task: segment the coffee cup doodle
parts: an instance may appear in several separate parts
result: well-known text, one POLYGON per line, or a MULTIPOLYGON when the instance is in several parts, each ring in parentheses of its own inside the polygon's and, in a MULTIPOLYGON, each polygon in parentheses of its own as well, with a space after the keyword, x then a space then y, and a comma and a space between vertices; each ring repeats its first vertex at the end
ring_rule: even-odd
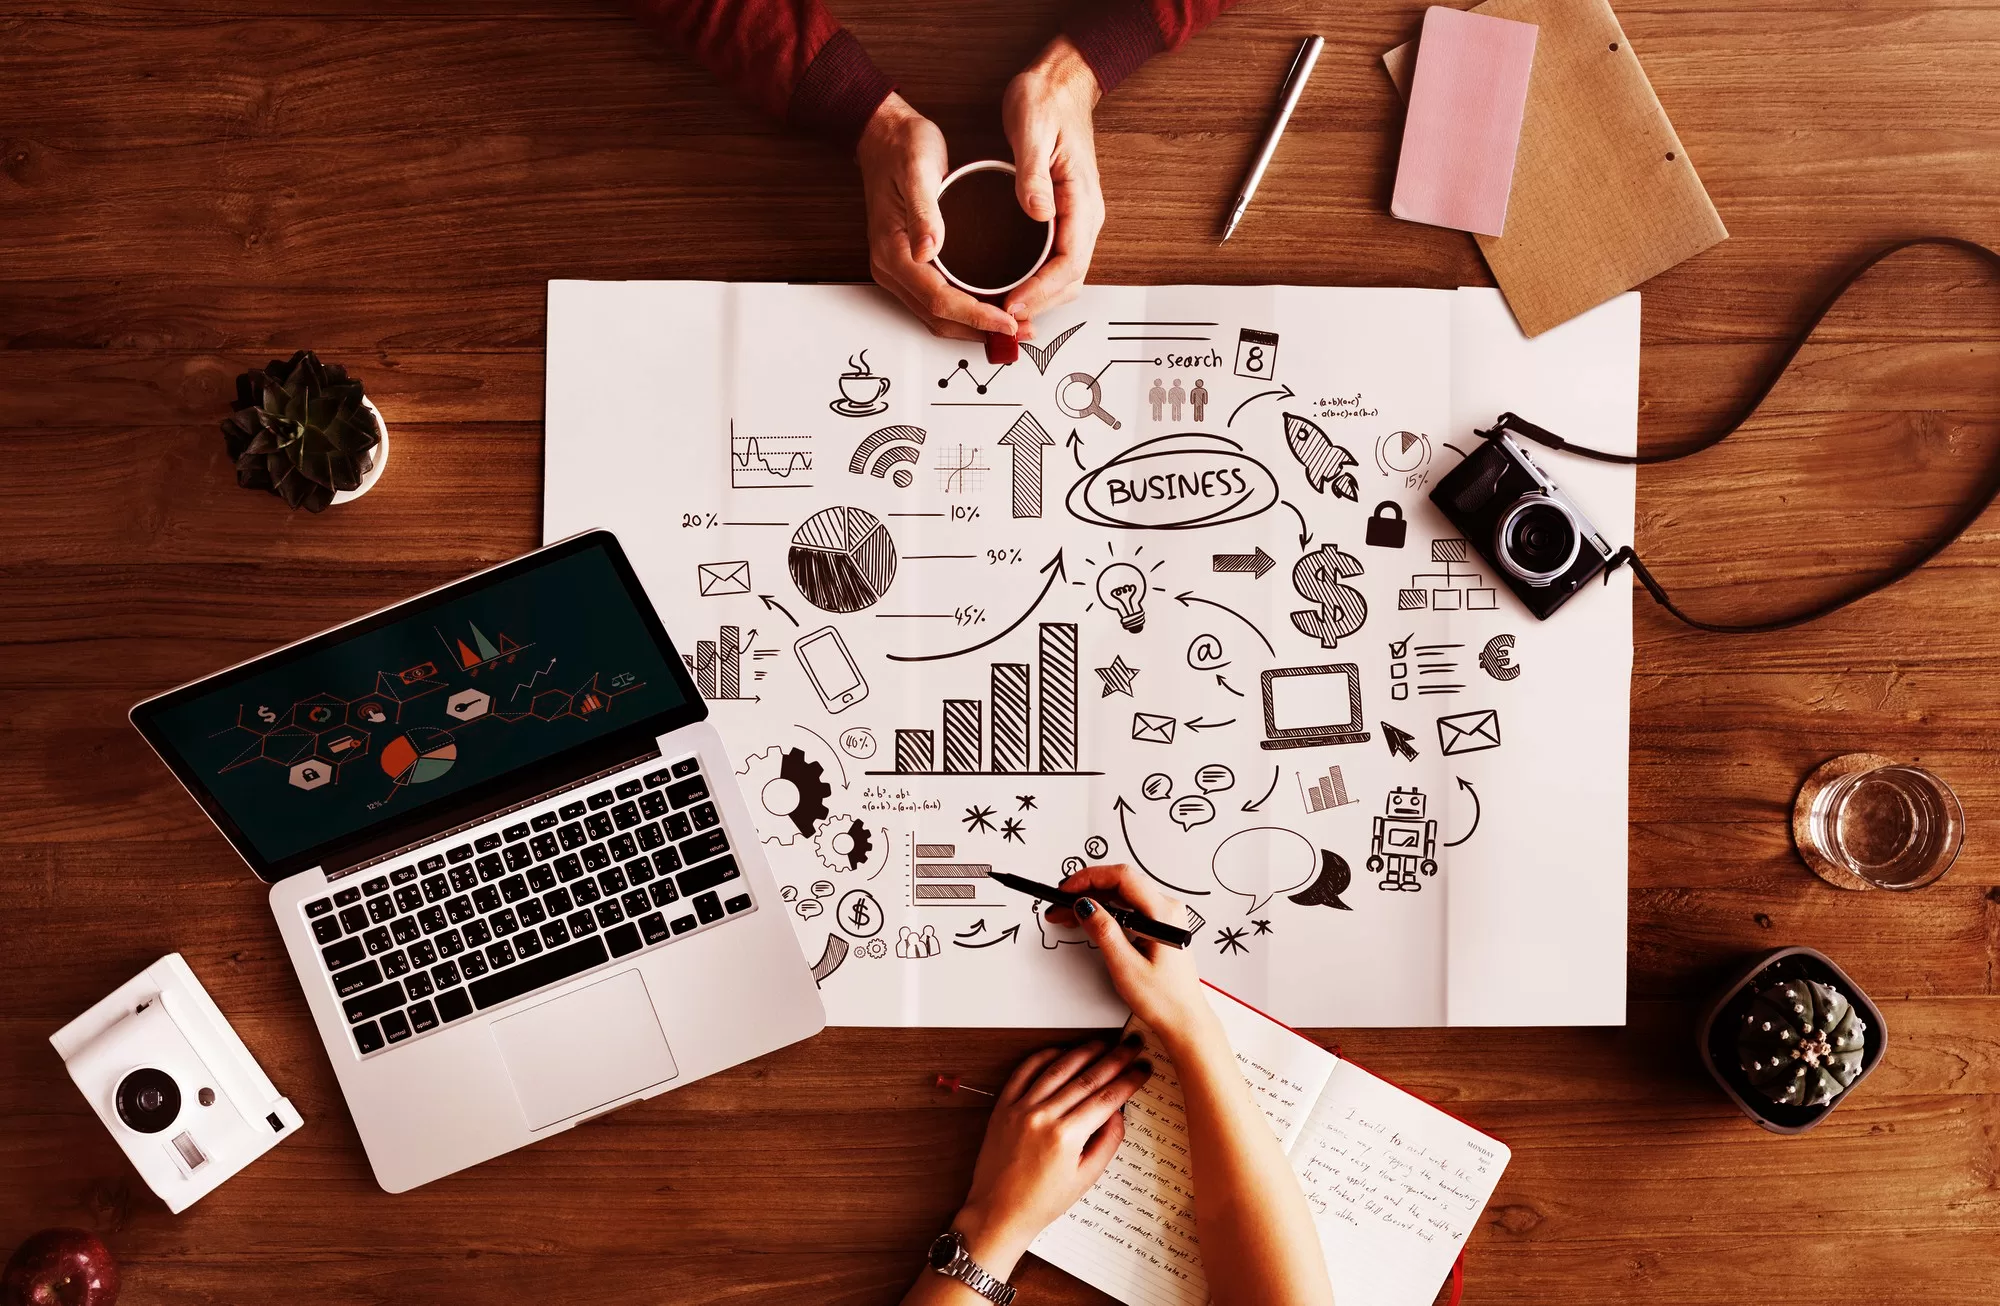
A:
POLYGON ((891 386, 890 378, 871 372, 865 350, 848 359, 848 369, 839 376, 838 381, 841 397, 828 404, 832 411, 843 416, 864 417, 876 415, 887 410, 888 404, 885 397, 891 386))

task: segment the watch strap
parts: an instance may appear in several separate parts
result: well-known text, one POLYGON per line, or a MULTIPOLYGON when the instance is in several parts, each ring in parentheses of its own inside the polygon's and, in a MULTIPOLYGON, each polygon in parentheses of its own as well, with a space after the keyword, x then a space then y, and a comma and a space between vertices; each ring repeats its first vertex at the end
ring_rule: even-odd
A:
POLYGON ((955 1255, 949 1264, 936 1272, 964 1285, 999 1306, 1012 1306, 1017 1293, 1015 1288, 996 1277, 973 1260, 965 1247, 962 1236, 954 1236, 955 1255))

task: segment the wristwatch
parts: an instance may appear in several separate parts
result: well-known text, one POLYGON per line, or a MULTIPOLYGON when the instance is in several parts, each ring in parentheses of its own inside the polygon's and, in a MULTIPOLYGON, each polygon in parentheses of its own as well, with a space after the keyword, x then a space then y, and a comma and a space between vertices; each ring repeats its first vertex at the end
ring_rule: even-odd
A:
POLYGON ((997 1278, 973 1261, 966 1249, 964 1236, 955 1229, 941 1235, 932 1243, 928 1256, 928 1262, 931 1269, 968 1287, 999 1306, 1011 1306, 1016 1296, 1016 1289, 997 1278))

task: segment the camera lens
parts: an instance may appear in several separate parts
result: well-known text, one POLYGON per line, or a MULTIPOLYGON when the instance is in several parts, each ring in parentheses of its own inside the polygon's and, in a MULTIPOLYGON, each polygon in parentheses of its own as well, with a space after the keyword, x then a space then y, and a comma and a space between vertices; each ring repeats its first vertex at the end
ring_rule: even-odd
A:
POLYGON ((148 1067, 132 1071, 119 1083, 114 1100, 119 1118, 134 1131, 150 1134, 163 1131, 173 1124, 180 1112, 182 1097, 176 1081, 164 1071, 148 1067))
POLYGON ((1567 571, 1579 553, 1580 538, 1574 518, 1565 506, 1543 495, 1535 494, 1522 497, 1504 514, 1496 534, 1497 554, 1503 566, 1516 576, 1533 584, 1550 581, 1567 571))

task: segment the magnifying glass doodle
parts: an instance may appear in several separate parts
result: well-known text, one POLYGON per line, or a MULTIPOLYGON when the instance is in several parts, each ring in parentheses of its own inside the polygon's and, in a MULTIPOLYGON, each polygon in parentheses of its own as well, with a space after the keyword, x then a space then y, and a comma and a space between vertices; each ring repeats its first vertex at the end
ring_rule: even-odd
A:
POLYGON ((1095 416, 1115 430, 1122 429, 1122 423, 1102 407, 1100 386, 1097 378, 1087 373, 1073 372, 1065 377, 1056 387, 1056 401, 1060 410, 1069 417, 1080 419, 1087 416, 1095 416), (1087 389, 1088 403, 1074 403, 1073 399, 1081 396, 1087 389))

